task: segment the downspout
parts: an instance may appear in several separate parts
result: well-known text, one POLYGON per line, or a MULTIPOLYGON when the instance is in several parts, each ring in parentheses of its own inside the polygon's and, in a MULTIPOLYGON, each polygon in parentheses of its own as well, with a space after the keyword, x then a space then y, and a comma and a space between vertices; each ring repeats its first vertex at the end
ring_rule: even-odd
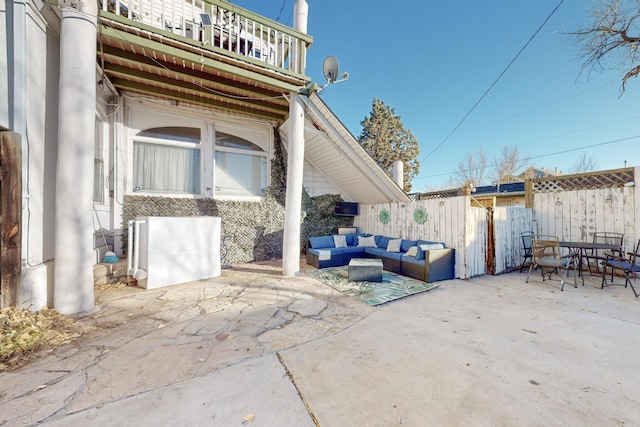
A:
MULTIPOLYGON (((298 276, 300 269, 300 250, 302 194, 303 185, 304 147, 304 123, 305 119, 304 106, 301 93, 291 91, 289 117, 290 124, 287 169, 285 213, 285 220, 283 238, 283 276, 298 276)), ((308 6, 306 0, 297 0, 294 7, 294 29, 306 35, 307 30, 308 6)), ((298 72, 304 74, 305 52, 302 46, 298 46, 295 61, 299 66, 298 72)))

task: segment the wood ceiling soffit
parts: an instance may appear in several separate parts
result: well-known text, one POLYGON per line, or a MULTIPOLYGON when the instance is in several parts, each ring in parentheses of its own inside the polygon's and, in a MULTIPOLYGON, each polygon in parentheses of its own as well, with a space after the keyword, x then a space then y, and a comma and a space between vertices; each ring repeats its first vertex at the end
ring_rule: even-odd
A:
POLYGON ((284 120, 288 112, 281 111, 280 113, 257 110, 251 103, 248 107, 229 103, 227 98, 221 98, 223 101, 204 98, 198 95, 195 95, 184 92, 180 93, 167 91, 160 87, 151 86, 145 83, 135 82, 116 78, 112 82, 113 86, 119 89, 137 93, 175 101, 184 102, 200 106, 217 108, 224 111, 236 113, 241 113, 264 119, 265 118, 272 119, 280 122, 284 120))
MULTIPOLYGON (((196 71, 184 72, 184 68, 171 64, 164 64, 160 65, 148 58, 142 58, 130 52, 120 52, 111 47, 104 49, 103 57, 106 63, 141 71, 148 73, 152 76, 160 76, 174 79, 180 81, 200 85, 212 90, 226 92, 233 96, 250 98, 260 100, 267 98, 269 103, 283 106, 288 108, 288 103, 286 99, 280 96, 281 92, 275 92, 212 75, 205 72, 196 71)), ((112 67, 105 64, 107 74, 112 67)))
POLYGON ((219 102, 224 102, 244 108, 251 109, 278 114, 281 114, 289 109, 276 106, 265 101, 250 100, 246 100, 230 97, 223 93, 216 93, 208 91, 197 85, 167 77, 151 75, 143 71, 134 70, 124 67, 115 65, 111 65, 106 70, 108 74, 116 77, 122 80, 126 80, 141 84, 144 84, 171 92, 184 93, 197 97, 219 102))

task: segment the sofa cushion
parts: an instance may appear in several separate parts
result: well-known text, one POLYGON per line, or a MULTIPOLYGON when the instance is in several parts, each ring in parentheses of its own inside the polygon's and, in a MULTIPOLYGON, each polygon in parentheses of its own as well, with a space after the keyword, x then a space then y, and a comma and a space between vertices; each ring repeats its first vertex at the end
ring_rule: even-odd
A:
POLYGON ((335 248, 333 237, 334 236, 328 235, 326 236, 321 236, 313 237, 309 238, 309 243, 312 248, 316 249, 331 248, 335 248))
POLYGON ((386 258, 400 261, 405 253, 399 252, 390 252, 384 249, 376 247, 368 247, 364 249, 365 253, 370 255, 374 257, 386 258))
POLYGON ((378 257, 386 256, 385 255, 389 253, 386 250, 386 249, 375 247, 366 247, 364 250, 366 254, 369 254, 378 257))
POLYGON ((403 252, 407 252, 409 249, 410 248, 417 245, 417 241, 413 240, 407 240, 403 239, 402 241, 401 248, 400 250, 403 252))
POLYGON ((388 258, 393 259, 398 261, 402 261, 401 260, 403 256, 405 254, 401 252, 392 252, 386 251, 383 255, 384 258, 388 258))
POLYGON ((418 249, 417 251, 416 260, 424 260, 425 258, 425 253, 427 250, 438 249, 444 249, 445 247, 443 243, 430 243, 426 244, 421 244, 417 245, 418 249))
POLYGON ((440 243, 440 242, 431 241, 421 240, 417 240, 416 244, 419 245, 429 244, 433 244, 440 243))
POLYGON ((336 248, 342 248, 347 247, 347 240, 346 235, 333 235, 334 244, 336 248))
POLYGON ((406 263, 416 265, 423 265, 425 264, 425 260, 423 259, 421 260, 417 260, 416 257, 412 256, 409 256, 405 254, 405 255, 402 256, 402 260, 401 258, 403 264, 406 263))
POLYGON ((319 261, 325 261, 330 260, 332 255, 332 251, 327 249, 311 249, 310 248, 309 253, 317 255, 319 261))
POLYGON ((417 255, 418 247, 416 246, 412 246, 406 251, 405 255, 407 256, 411 256, 414 257, 417 255))
POLYGON ((390 239, 388 243, 387 248, 386 248, 388 252, 400 252, 401 242, 402 244, 402 239, 390 239))
POLYGON ((356 246, 349 246, 345 248, 342 248, 343 254, 356 254, 354 255, 364 254, 365 250, 365 248, 356 246))
POLYGON ((358 234, 347 234, 346 237, 348 246, 357 246, 358 244, 358 234))
POLYGON ((393 238, 390 237, 378 235, 375 236, 376 246, 379 248, 386 249, 388 246, 389 241, 393 238))
POLYGON ((376 244, 374 236, 359 236, 358 241, 358 247, 377 247, 376 244))

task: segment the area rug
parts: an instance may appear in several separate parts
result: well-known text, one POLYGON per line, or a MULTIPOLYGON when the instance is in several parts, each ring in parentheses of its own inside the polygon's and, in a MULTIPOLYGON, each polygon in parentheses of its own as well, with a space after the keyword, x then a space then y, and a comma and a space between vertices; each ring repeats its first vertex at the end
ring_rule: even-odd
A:
POLYGON ((351 282, 348 279, 348 266, 342 266, 340 267, 330 267, 322 269, 309 271, 309 275, 343 293, 353 297, 369 305, 374 306, 415 294, 427 291, 436 288, 440 284, 428 283, 387 271, 383 271, 382 282, 369 282, 365 281, 351 282))

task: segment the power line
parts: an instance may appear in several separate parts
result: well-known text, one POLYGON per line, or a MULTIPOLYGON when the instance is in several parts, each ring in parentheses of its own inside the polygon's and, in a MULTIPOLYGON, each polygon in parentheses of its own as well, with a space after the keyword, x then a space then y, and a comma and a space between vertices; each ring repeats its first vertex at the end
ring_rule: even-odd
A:
POLYGON ((486 123, 484 126, 480 126, 473 129, 468 130, 462 134, 458 133, 456 137, 457 139, 462 135, 472 134, 482 129, 489 128, 504 122, 507 122, 516 118, 528 115, 537 111, 543 110, 549 107, 586 95, 604 88, 608 88, 613 84, 619 82, 615 80, 593 88, 578 93, 555 100, 546 104, 531 108, 531 109, 514 114, 506 117, 500 118, 490 123, 486 123))
POLYGON ((280 10, 276 19, 274 20, 279 21, 284 8, 286 3, 286 0, 283 0, 280 10))
MULTIPOLYGON (((597 143, 585 146, 577 147, 539 155, 535 156, 529 157, 530 160, 554 156, 567 153, 593 148, 616 143, 628 141, 640 138, 640 135, 636 135, 628 137, 621 138, 614 140, 597 143)), ((413 181, 419 180, 438 177, 451 175, 457 173, 457 171, 452 172, 448 172, 437 174, 414 178, 413 181)), ((464 171, 472 171, 478 168, 473 169, 467 169, 464 171)))
POLYGON ((544 26, 560 7, 564 0, 560 0, 558 4, 551 12, 528 40, 517 53, 500 74, 483 94, 463 117, 449 134, 430 152, 420 160, 421 163, 429 157, 443 145, 457 130, 466 120, 470 115, 483 100, 504 75, 541 30, 544 26))

